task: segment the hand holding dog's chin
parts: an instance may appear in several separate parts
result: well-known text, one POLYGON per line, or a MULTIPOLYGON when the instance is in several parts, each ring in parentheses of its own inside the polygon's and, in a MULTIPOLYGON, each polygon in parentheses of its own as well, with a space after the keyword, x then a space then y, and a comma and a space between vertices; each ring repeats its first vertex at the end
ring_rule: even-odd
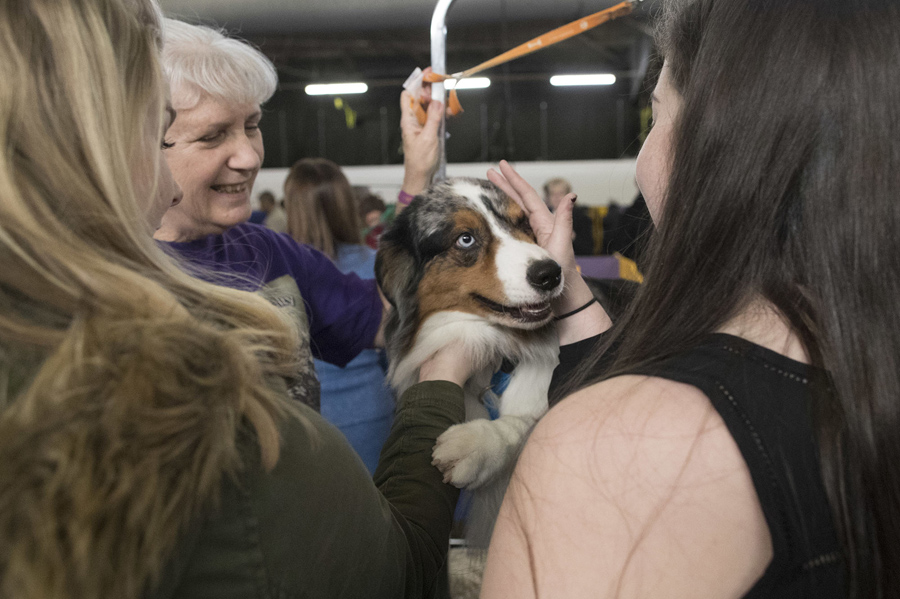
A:
POLYGON ((445 346, 422 364, 419 373, 419 382, 444 380, 454 383, 462 387, 472 375, 473 366, 464 353, 445 346))

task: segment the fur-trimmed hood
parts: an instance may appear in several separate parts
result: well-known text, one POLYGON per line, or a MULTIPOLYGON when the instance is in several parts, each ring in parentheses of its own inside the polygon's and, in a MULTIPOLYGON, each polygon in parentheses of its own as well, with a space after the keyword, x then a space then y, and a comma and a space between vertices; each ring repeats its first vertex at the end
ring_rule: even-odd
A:
POLYGON ((239 467, 238 437, 249 402, 245 392, 249 375, 236 366, 236 350, 224 336, 194 328, 183 332, 168 322, 157 325, 124 324, 98 333, 86 330, 64 343, 40 366, 30 387, 0 413, 0 597, 21 599, 76 598, 139 598, 153 587, 190 523, 213 505, 224 476, 239 467), (172 359, 172 355, 198 355, 195 363, 172 359))

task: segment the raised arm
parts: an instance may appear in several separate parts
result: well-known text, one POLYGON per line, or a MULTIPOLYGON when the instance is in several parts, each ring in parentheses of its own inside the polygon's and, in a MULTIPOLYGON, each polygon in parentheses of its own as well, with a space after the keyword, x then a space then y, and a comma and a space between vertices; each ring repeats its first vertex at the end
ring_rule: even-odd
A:
MULTIPOLYGON (((404 178, 396 207, 398 212, 405 208, 411 198, 425 190, 430 184, 440 158, 438 136, 443 106, 442 102, 430 101, 427 105, 427 119, 424 125, 419 122, 415 109, 417 99, 405 89, 400 96, 401 118, 401 130, 404 159, 404 178)), ((383 308, 381 322, 373 342, 374 347, 384 347, 384 329, 390 307, 389 303, 381 293, 383 308)), ((425 84, 429 88, 423 88, 423 94, 427 92, 430 99, 430 84, 425 84)))
MULTIPOLYGON (((427 119, 424 125, 419 123, 415 108, 418 98, 414 98, 408 91, 403 91, 400 98, 401 110, 401 128, 404 158, 404 178, 401 190, 401 198, 419 194, 429 186, 438 164, 440 147, 438 137, 444 104, 437 101, 430 101, 427 105, 427 119)), ((398 211, 406 205, 402 201, 398 201, 398 211)))

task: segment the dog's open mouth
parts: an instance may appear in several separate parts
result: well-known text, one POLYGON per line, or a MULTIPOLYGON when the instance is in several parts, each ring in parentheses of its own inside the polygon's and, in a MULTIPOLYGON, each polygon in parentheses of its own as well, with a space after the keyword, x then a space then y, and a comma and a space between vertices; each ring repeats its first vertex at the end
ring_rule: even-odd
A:
POLYGON ((493 301, 477 294, 472 294, 479 302, 493 311, 497 312, 516 320, 528 323, 540 322, 549 318, 551 314, 551 310, 549 302, 540 303, 517 306, 506 306, 493 301))

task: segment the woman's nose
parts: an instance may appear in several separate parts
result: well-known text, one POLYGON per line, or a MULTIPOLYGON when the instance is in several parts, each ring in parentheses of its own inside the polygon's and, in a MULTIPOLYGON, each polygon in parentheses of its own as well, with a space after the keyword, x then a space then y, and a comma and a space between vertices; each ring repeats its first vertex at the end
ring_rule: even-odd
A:
POLYGON ((256 145, 262 146, 261 140, 257 143, 249 138, 245 135, 241 135, 235 141, 235 146, 228 162, 228 166, 234 170, 251 171, 257 170, 261 167, 262 159, 256 145))

